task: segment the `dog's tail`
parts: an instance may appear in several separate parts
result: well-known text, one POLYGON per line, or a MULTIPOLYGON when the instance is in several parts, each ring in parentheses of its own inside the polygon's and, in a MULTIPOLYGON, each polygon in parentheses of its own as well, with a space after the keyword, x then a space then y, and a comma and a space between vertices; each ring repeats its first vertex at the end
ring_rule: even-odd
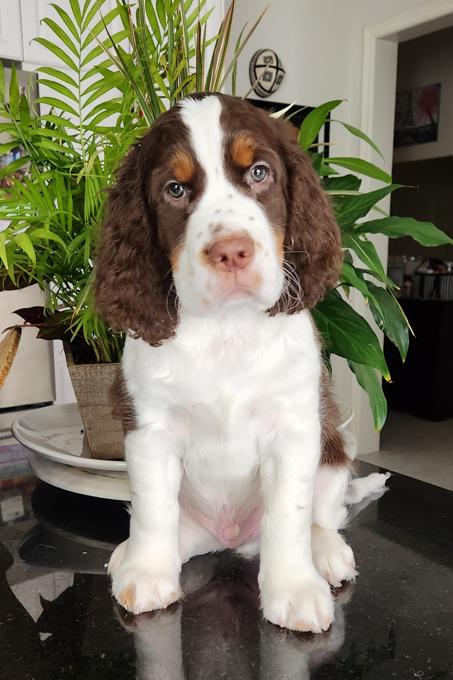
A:
POLYGON ((375 500, 383 495, 388 489, 386 485, 387 481, 391 475, 388 471, 387 473, 372 473, 365 477, 358 477, 350 480, 347 490, 346 497, 346 503, 349 505, 360 503, 366 499, 370 501, 375 500))

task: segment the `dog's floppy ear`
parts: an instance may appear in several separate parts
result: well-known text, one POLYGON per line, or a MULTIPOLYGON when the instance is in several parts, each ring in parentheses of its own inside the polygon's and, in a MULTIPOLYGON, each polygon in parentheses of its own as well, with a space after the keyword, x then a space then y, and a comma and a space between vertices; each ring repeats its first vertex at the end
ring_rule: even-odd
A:
POLYGON ((336 285, 342 262, 341 237, 328 197, 324 191, 308 157, 299 147, 295 129, 288 123, 281 121, 281 137, 288 176, 288 217, 284 242, 285 260, 290 263, 290 268, 295 270, 301 285, 302 292, 300 308, 291 308, 292 313, 303 308, 309 309, 324 297, 328 289, 336 285))
POLYGON ((148 203, 145 184, 150 171, 149 164, 145 162, 142 143, 138 142, 128 153, 119 170, 116 183, 110 191, 101 233, 95 268, 95 296, 98 309, 109 324, 116 330, 129 332, 153 345, 158 345, 173 334, 175 325, 168 311, 169 299, 172 282, 170 263, 159 242, 157 219, 152 208, 148 203))

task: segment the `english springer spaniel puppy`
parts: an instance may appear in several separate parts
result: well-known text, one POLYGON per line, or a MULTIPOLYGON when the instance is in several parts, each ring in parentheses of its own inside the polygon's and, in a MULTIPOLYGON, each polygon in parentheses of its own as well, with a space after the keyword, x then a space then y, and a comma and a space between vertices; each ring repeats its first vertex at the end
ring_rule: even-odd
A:
POLYGON ((338 530, 345 522, 350 463, 338 425, 338 414, 323 374, 319 340, 309 311, 337 281, 342 259, 339 229, 310 162, 298 146, 295 128, 234 97, 219 94, 190 96, 162 115, 126 156, 109 198, 96 267, 96 296, 99 309, 113 328, 127 332, 120 382, 116 390, 121 402, 131 497, 130 537, 115 549, 109 565, 114 597, 133 614, 165 608, 182 597, 179 579, 182 564, 194 556, 230 548, 246 556, 260 555, 259 586, 264 617, 275 624, 294 630, 320 632, 332 625, 334 606, 329 584, 335 587, 357 575, 353 554, 338 530))

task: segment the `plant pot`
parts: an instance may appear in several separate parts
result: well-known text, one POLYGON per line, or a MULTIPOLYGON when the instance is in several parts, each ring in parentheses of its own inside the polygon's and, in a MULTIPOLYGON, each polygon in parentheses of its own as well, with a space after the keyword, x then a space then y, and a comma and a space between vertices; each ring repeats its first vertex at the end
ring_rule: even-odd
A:
POLYGON ((113 383, 120 367, 120 363, 88 364, 75 364, 71 354, 66 351, 67 363, 85 433, 84 454, 94 458, 115 460, 124 458, 124 436, 121 421, 113 418, 110 394, 113 383))

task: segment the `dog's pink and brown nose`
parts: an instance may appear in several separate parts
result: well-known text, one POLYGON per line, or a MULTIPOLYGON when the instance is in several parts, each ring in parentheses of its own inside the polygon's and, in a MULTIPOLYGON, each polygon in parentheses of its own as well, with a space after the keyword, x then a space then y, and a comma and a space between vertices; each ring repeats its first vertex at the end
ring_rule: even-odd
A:
POLYGON ((244 235, 242 236, 236 236, 216 241, 207 252, 207 257, 210 264, 217 269, 230 272, 247 268, 250 264, 253 258, 255 248, 252 239, 244 235))

